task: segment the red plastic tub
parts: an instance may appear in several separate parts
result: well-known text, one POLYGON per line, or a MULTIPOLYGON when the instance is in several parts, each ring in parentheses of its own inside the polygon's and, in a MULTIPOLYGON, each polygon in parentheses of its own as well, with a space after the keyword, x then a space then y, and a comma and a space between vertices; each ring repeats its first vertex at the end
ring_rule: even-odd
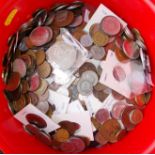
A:
MULTIPOLYGON (((93 1, 89 0, 85 0, 85 2, 96 7, 101 3, 103 3, 128 22, 130 26, 138 28, 142 34, 145 40, 149 50, 149 53, 151 60, 153 81, 155 81, 155 68, 152 66, 155 66, 155 21, 154 23, 155 15, 155 0, 105 0, 99 0, 93 1)), ((0 149, 5 153, 59 153, 59 152, 50 148, 43 144, 32 136, 30 136, 23 130, 22 125, 13 118, 11 113, 8 108, 7 103, 2 91, 4 86, 1 78, 0 81, 0 138, 0 149)), ((84 152, 87 153, 155 153, 155 122, 154 124, 155 116, 155 89, 153 89, 153 94, 150 102, 145 111, 145 116, 143 122, 133 131, 127 135, 124 139, 117 143, 112 145, 109 145, 103 148, 90 149, 84 152)), ((12 34, 18 29, 21 24, 30 18, 32 12, 38 8, 42 7, 49 8, 53 3, 57 3, 61 0, 0 0, 0 64, 2 64, 2 59, 7 49, 7 41, 8 37, 12 34), (10 25, 7 25, 6 20, 9 14, 15 8, 17 12, 10 25)), ((2 71, 2 65, 0 65, 0 74, 2 71)), ((63 2, 66 0, 62 0, 63 2)))

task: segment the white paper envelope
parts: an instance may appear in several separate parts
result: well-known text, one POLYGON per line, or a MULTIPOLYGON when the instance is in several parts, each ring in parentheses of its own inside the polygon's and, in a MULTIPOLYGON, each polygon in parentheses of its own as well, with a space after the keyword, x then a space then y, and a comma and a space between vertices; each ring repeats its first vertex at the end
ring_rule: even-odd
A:
POLYGON ((43 129, 41 129, 48 133, 53 131, 61 127, 53 121, 47 116, 36 108, 36 107, 31 104, 28 104, 28 105, 15 115, 14 116, 15 118, 23 124, 25 125, 29 124, 25 117, 26 117, 26 115, 31 113, 34 114, 35 114, 41 117, 46 121, 47 125, 47 127, 43 129))
POLYGON ((66 120, 78 123, 78 125, 79 123, 81 127, 80 128, 75 134, 75 135, 80 136, 85 136, 89 138, 90 138, 91 142, 92 141, 94 140, 93 133, 92 122, 91 124, 90 116, 88 111, 84 111, 86 112, 75 113, 67 114, 53 114, 52 118, 54 122, 55 121, 57 123, 61 122, 62 121, 66 120))
POLYGON ((109 15, 111 15, 117 17, 121 23, 124 29, 127 25, 128 24, 124 21, 113 12, 105 6, 102 4, 100 4, 96 11, 91 18, 86 26, 85 25, 84 31, 88 33, 91 26, 92 25, 95 23, 100 23, 103 18, 109 15))

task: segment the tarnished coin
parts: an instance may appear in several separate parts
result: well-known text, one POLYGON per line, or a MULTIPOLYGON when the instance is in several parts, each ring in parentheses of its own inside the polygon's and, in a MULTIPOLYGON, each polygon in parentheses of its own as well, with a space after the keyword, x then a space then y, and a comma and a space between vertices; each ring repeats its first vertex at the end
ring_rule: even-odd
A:
POLYGON ((25 62, 21 59, 19 58, 15 59, 15 61, 13 63, 13 72, 18 72, 22 78, 23 77, 26 75, 26 70, 27 70, 25 62))
POLYGON ((60 130, 59 128, 53 136, 54 139, 59 142, 64 142, 69 139, 70 136, 68 131, 65 129, 61 128, 60 130))
POLYGON ((19 87, 20 83, 21 80, 20 75, 18 72, 12 72, 9 79, 8 80, 8 81, 5 88, 7 91, 13 91, 17 89, 19 87))
POLYGON ((93 58, 98 60, 102 60, 106 55, 105 49, 103 47, 99 47, 95 45, 91 47, 90 51, 92 55, 93 58))
POLYGON ((109 39, 108 35, 107 35, 100 31, 98 31, 94 33, 92 37, 94 44, 98 46, 104 46, 108 44, 109 40, 109 39))
POLYGON ((93 84, 94 87, 97 83, 99 79, 98 80, 98 76, 96 72, 89 70, 84 72, 83 71, 81 78, 82 79, 87 80, 93 84))
POLYGON ((95 66, 91 63, 89 62, 87 62, 83 64, 79 69, 79 74, 82 75, 82 73, 88 70, 91 70, 95 72, 97 71, 95 66))
POLYGON ((29 92, 28 95, 30 98, 30 102, 34 105, 36 106, 37 105, 39 101, 39 97, 34 93, 33 92, 29 92))
POLYGON ((36 64, 39 65, 40 65, 45 61, 46 55, 44 50, 40 50, 40 51, 35 52, 36 58, 36 64))
POLYGON ((79 41, 80 41, 80 38, 86 33, 84 31, 80 30, 75 30, 72 34, 74 37, 75 38, 79 41))
POLYGON ((112 36, 116 35, 120 32, 121 28, 121 25, 119 21, 116 17, 112 16, 106 16, 106 18, 105 16, 101 22, 101 28, 107 35, 112 36))
POLYGON ((24 95, 21 95, 21 96, 18 100, 13 102, 13 106, 15 111, 18 112, 23 109, 26 105, 26 99, 24 95))
POLYGON ((80 130, 80 125, 74 122, 66 121, 63 121, 59 122, 59 124, 60 126, 68 131, 70 135, 73 135, 79 128, 80 130))
POLYGON ((112 108, 111 113, 112 117, 116 119, 121 119, 122 114, 127 105, 123 102, 116 102, 112 108))
POLYGON ((59 27, 63 27, 67 26, 72 23, 74 19, 74 15, 72 11, 65 10, 61 10, 61 11, 56 12, 54 23, 55 26, 59 27))
POLYGON ((41 78, 45 78, 49 77, 52 71, 52 68, 50 64, 46 61, 45 61, 40 65, 39 65, 37 69, 38 73, 39 74, 41 78))
POLYGON ((36 58, 36 54, 35 51, 31 50, 29 50, 25 53, 28 55, 32 57, 34 61, 35 60, 38 58, 36 58))
POLYGON ((89 34, 85 34, 83 35, 82 35, 80 39, 80 43, 85 47, 90 47, 93 43, 91 36, 89 34))
POLYGON ((33 124, 37 126, 39 128, 43 128, 47 127, 47 124, 45 120, 39 116, 35 114, 29 113, 31 114, 27 114, 26 117, 27 121, 31 124, 33 124))
POLYGON ((71 27, 73 27, 71 28, 77 27, 81 25, 83 21, 83 19, 82 15, 78 15, 80 16, 75 17, 74 21, 68 26, 71 27))
POLYGON ((110 118, 110 114, 108 110, 103 108, 101 109, 100 109, 96 112, 95 116, 96 120, 102 124, 103 123, 106 121, 110 118))
POLYGON ((116 81, 117 80, 119 82, 124 81, 126 77, 126 74, 124 70, 121 66, 115 66, 113 69, 113 75, 116 81))
POLYGON ((40 95, 44 94, 48 86, 48 82, 46 80, 42 79, 41 78, 40 87, 34 92, 38 95, 40 95))
POLYGON ((42 101, 44 102, 38 102, 36 106, 39 110, 45 114, 46 114, 49 109, 49 103, 46 101, 42 101))
POLYGON ((137 59, 140 55, 140 51, 138 46, 136 42, 128 40, 125 40, 123 43, 123 50, 126 56, 130 58, 131 59, 137 59))
POLYGON ((78 82, 77 86, 78 92, 82 95, 87 96, 91 94, 93 90, 93 84, 89 81, 84 79, 80 79, 78 82))

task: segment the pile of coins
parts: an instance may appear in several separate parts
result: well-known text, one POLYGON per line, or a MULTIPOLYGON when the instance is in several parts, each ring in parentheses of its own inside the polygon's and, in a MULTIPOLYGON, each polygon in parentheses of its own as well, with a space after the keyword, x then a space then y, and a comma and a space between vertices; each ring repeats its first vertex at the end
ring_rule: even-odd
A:
MULTIPOLYGON (((44 143, 53 148, 58 149, 66 153, 79 153, 90 147, 102 146, 108 143, 114 143, 122 139, 127 133, 135 128, 143 119, 143 110, 149 101, 151 95, 151 91, 137 96, 131 99, 128 99, 122 95, 99 82, 100 77, 103 69, 101 68, 100 63, 105 60, 109 50, 111 50, 115 53, 118 60, 123 63, 128 60, 135 60, 140 61, 140 51, 147 51, 144 41, 137 29, 130 29, 127 27, 123 28, 119 20, 113 16, 106 16, 100 23, 96 23, 92 25, 89 31, 89 34, 83 31, 83 29, 87 23, 84 20, 84 10, 88 8, 80 1, 76 1, 67 5, 65 3, 53 6, 50 10, 40 9, 33 14, 31 19, 20 27, 19 31, 9 38, 8 43, 9 48, 3 59, 3 68, 4 68, 2 76, 6 85, 4 93, 7 98, 9 103, 9 107, 13 114, 16 114, 26 107, 30 103, 50 118, 51 118, 56 109, 55 105, 49 102, 50 90, 60 92, 69 97, 70 97, 70 102, 78 100, 85 111, 89 111, 88 107, 85 102, 84 98, 93 95, 102 105, 109 95, 110 95, 116 100, 110 110, 104 107, 100 108, 95 112, 93 112, 90 116, 91 121, 95 129, 94 133, 94 141, 90 141, 90 137, 81 136, 77 136, 76 132, 81 129, 80 124, 67 120, 59 122, 60 128, 50 133, 45 133, 42 129, 47 127, 46 121, 40 116, 33 114, 29 114, 25 117, 28 123, 25 127, 26 131, 40 140, 44 143), (73 66, 77 57, 76 53, 73 54, 74 50, 70 46, 70 50, 63 42, 59 36, 61 28, 66 28, 72 35, 84 48, 88 50, 88 54, 87 61, 83 63, 73 75, 75 78, 71 83, 68 88, 61 90, 60 88, 64 85, 53 81, 54 71, 55 69, 49 61, 53 59, 59 63, 59 67, 63 70, 67 70, 73 66), (64 53, 57 55, 54 51, 54 49, 64 48, 64 53), (53 53, 45 52, 51 47, 53 47, 53 53), (70 57, 70 61, 64 57, 67 55, 70 57)), ((124 70, 120 66, 116 66, 113 71, 113 75, 116 80, 122 82, 126 76, 124 70)), ((151 72, 147 69, 150 67, 146 66, 145 72, 151 72)))

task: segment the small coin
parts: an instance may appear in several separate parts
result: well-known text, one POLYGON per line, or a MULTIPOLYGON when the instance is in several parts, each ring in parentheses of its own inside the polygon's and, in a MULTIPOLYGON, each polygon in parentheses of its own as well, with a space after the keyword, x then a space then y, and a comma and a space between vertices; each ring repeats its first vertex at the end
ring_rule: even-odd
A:
POLYGON ((40 50, 35 53, 36 57, 36 64, 39 65, 40 65, 45 61, 46 55, 44 50, 40 50))
POLYGON ((42 79, 41 78, 40 87, 34 92, 38 95, 40 95, 44 94, 48 86, 48 82, 46 80, 42 79))
POLYGON ((49 109, 49 103, 46 101, 42 102, 38 102, 36 106, 39 110, 45 114, 46 114, 49 109))
POLYGON ((101 123, 97 121, 97 119, 93 117, 92 116, 91 121, 96 129, 98 130, 101 126, 101 123))
POLYGON ((84 79, 80 79, 78 82, 77 86, 78 92, 82 95, 87 96, 91 94, 93 89, 93 84, 89 81, 84 79))
POLYGON ((98 31, 94 33, 92 37, 94 44, 98 46, 104 46, 108 44, 109 40, 109 39, 108 35, 107 35, 100 31, 98 31))
POLYGON ((12 72, 9 79, 8 80, 8 81, 5 88, 7 91, 13 91, 17 89, 19 87, 21 78, 20 79, 20 74, 17 72, 12 72))
POLYGON ((93 85, 94 86, 97 84, 98 80, 98 76, 96 72, 89 70, 84 72, 83 71, 81 78, 82 79, 90 81, 93 85))
POLYGON ((49 90, 47 89, 44 94, 43 94, 39 96, 39 100, 40 102, 43 101, 47 101, 49 97, 49 90))
POLYGON ((64 142, 69 139, 70 136, 68 131, 65 129, 61 128, 60 130, 59 128, 53 136, 54 139, 59 142, 64 142))
POLYGON ((136 125, 140 123, 143 119, 143 115, 142 111, 138 109, 135 109, 131 111, 129 115, 131 123, 135 124, 136 125))
POLYGON ((23 109, 26 105, 26 99, 24 95, 21 95, 21 96, 18 100, 13 102, 13 106, 15 111, 18 112, 23 109))
POLYGON ((91 70, 96 72, 96 68, 92 63, 88 62, 84 63, 79 69, 79 74, 82 75, 82 73, 88 70, 91 70))
POLYGON ((136 42, 128 40, 125 40, 123 43, 123 50, 126 56, 131 59, 137 59, 140 55, 139 48, 136 42))
POLYGON ((41 78, 45 78, 49 77, 52 71, 52 68, 50 64, 46 61, 45 61, 40 65, 38 66, 37 71, 38 69, 38 74, 39 74, 41 78))
POLYGON ((105 16, 101 22, 101 28, 107 35, 112 36, 117 35, 121 30, 121 25, 119 21, 116 17, 112 16, 106 16, 106 18, 105 16))
POLYGON ((97 60, 102 60, 106 55, 105 49, 103 47, 99 47, 95 45, 91 47, 90 51, 92 55, 93 58, 97 60))
POLYGON ((111 113, 112 117, 116 119, 121 119, 122 114, 127 105, 123 102, 116 102, 112 108, 111 113))
POLYGON ((100 24, 96 23, 92 25, 89 30, 89 34, 92 36, 97 32, 100 30, 100 24))
POLYGON ((25 62, 21 59, 20 58, 16 58, 18 59, 14 59, 16 60, 14 61, 12 67, 13 65, 13 72, 18 72, 22 78, 23 77, 26 75, 26 70, 27 70, 25 62))
POLYGON ((85 34, 83 35, 82 35, 80 39, 80 43, 85 47, 90 47, 93 43, 91 36, 89 34, 85 34))
POLYGON ((96 120, 102 124, 110 118, 110 114, 108 110, 103 108, 101 109, 100 109, 96 112, 95 116, 96 120))
POLYGON ((113 75, 116 81, 117 80, 119 82, 124 81, 126 78, 126 74, 124 70, 121 66, 115 66, 113 69, 113 75))
POLYGON ((38 104, 39 100, 38 96, 34 93, 33 92, 29 92, 28 95, 30 98, 30 102, 34 105, 36 106, 38 104))
POLYGON ((27 121, 31 124, 33 124, 37 126, 39 128, 43 128, 47 127, 47 124, 45 120, 41 117, 35 114, 29 113, 31 114, 27 114, 26 117, 27 121))
POLYGON ((74 18, 74 15, 72 11, 65 10, 61 10, 61 11, 56 12, 54 23, 55 26, 60 27, 64 27, 69 25, 73 22, 74 18))

